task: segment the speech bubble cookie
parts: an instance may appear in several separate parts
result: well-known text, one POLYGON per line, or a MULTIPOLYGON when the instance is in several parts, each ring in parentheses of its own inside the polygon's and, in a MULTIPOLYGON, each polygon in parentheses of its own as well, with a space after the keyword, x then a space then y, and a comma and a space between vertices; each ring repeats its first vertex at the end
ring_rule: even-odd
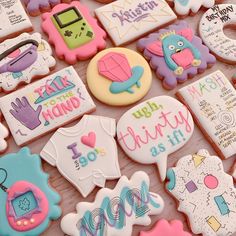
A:
POLYGON ((77 213, 72 213, 68 214, 62 219, 61 224, 62 231, 67 235, 76 236, 118 236, 122 235, 127 236, 132 236, 132 229, 133 225, 141 225, 148 226, 151 222, 150 215, 157 215, 161 213, 164 207, 164 203, 161 197, 155 193, 149 192, 150 181, 148 175, 144 172, 140 171, 133 174, 130 180, 125 176, 122 176, 114 189, 103 188, 98 193, 94 202, 93 203, 81 202, 76 206, 77 213))
POLYGON ((194 129, 194 123, 191 114, 185 106, 172 97, 164 96, 158 96, 150 99, 144 102, 139 104, 126 112, 119 121, 117 127, 117 138, 119 143, 128 156, 139 163, 148 164, 152 164, 156 163, 158 167, 161 179, 163 182, 166 176, 167 160, 168 155, 183 147, 191 137, 194 129))

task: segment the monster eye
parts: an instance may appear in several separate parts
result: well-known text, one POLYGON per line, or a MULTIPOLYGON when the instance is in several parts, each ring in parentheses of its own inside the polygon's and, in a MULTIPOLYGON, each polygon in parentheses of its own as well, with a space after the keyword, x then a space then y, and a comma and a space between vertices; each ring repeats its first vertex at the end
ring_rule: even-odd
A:
POLYGON ((169 50, 175 50, 175 46, 173 45, 171 45, 167 48, 169 48, 169 50))
POLYGON ((178 44, 178 46, 182 47, 184 44, 182 41, 179 41, 178 44))

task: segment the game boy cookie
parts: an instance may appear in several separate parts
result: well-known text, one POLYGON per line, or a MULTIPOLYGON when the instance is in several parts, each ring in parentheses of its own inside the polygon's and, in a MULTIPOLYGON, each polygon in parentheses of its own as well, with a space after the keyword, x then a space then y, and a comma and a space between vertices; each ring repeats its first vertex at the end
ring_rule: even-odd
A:
POLYGON ((182 222, 178 220, 173 220, 169 222, 166 220, 162 219, 156 223, 152 230, 148 231, 141 231, 139 235, 140 236, 179 236, 192 236, 191 234, 185 231, 184 231, 182 222))
POLYGON ((75 64, 79 60, 86 60, 96 54, 100 50, 104 49, 106 46, 106 35, 105 31, 98 26, 96 19, 91 16, 88 8, 83 5, 78 1, 74 1, 70 4, 59 4, 53 8, 52 12, 43 14, 42 19, 43 19, 42 26, 43 31, 49 36, 49 42, 55 46, 55 51, 58 58, 64 60, 70 64, 75 64))
POLYGON ((27 33, 24 33, 19 36, 13 39, 7 40, 0 44, 0 88, 7 92, 15 89, 19 84, 24 83, 30 83, 32 79, 41 77, 47 75, 50 71, 55 66, 56 62, 52 55, 52 51, 49 45, 42 37, 39 33, 35 33, 31 35, 27 33))
POLYGON ((95 109, 95 105, 92 100, 80 78, 72 66, 63 69, 36 82, 1 98, 0 99, 0 108, 14 138, 17 144, 21 146, 33 140, 38 137, 43 135, 81 116, 85 113, 89 113, 95 109))
POLYGON ((78 124, 72 127, 58 129, 40 153, 41 157, 50 164, 57 167, 60 173, 78 189, 84 197, 87 197, 88 195, 96 186, 101 187, 105 186, 106 179, 115 179, 121 177, 118 159, 117 146, 114 137, 116 133, 116 124, 114 119, 98 116, 91 116, 85 115, 78 124))
POLYGON ((143 164, 156 164, 158 167, 161 179, 164 180, 166 176, 167 160, 168 155, 178 150, 186 144, 191 137, 194 129, 194 125, 192 117, 190 113, 186 107, 175 99, 167 96, 160 96, 158 97, 154 97, 133 107, 124 114, 123 115, 118 122, 117 127, 117 140, 127 155, 133 160, 143 164))
POLYGON ((197 154, 185 156, 178 161, 176 167, 169 169, 167 175, 169 182, 167 186, 168 191, 176 198, 179 204, 178 210, 186 214, 188 218, 191 228, 194 234, 201 234, 204 236, 232 236, 236 231, 235 219, 236 215, 236 207, 235 203, 236 195, 236 189, 235 189, 232 176, 225 173, 222 162, 217 156, 211 156, 207 150, 200 150, 197 154))
POLYGON ((236 92, 234 88, 229 81, 220 70, 208 75, 197 81, 181 89, 177 92, 177 96, 187 105, 195 118, 199 126, 203 132, 206 137, 213 146, 217 152, 219 156, 224 158, 228 158, 236 154, 236 92))
POLYGON ((220 59, 231 64, 236 64, 236 40, 225 35, 224 30, 225 27, 235 26, 236 22, 236 4, 221 4, 214 6, 205 13, 202 18, 199 25, 199 32, 204 44, 206 44, 212 52, 214 54, 220 59))
POLYGON ((128 105, 133 103, 139 100, 144 97, 149 90, 151 86, 152 78, 151 70, 148 64, 143 57, 136 52, 129 49, 123 48, 110 48, 102 51, 93 58, 90 62, 87 69, 87 80, 88 86, 90 90, 97 99, 107 104, 117 106, 128 105))
POLYGON ((216 2, 220 2, 223 0, 167 0, 168 4, 169 2, 171 6, 174 6, 175 11, 178 15, 183 16, 189 15, 190 13, 195 14, 199 11, 201 7, 208 8, 213 7, 216 2))
POLYGON ((48 227, 52 220, 56 220, 61 216, 61 211, 58 205, 60 197, 56 192, 51 189, 48 183, 48 174, 44 173, 41 168, 41 161, 39 155, 31 155, 29 148, 23 148, 17 153, 9 154, 0 158, 0 203, 1 201, 0 210, 0 235, 9 236, 17 235, 18 236, 32 236, 30 235, 38 236, 42 234, 48 227))
POLYGON ((162 81, 163 85, 166 89, 172 89, 176 87, 178 83, 182 83, 196 75, 206 70, 206 69, 214 64, 216 60, 214 56, 209 53, 209 49, 202 44, 202 40, 197 36, 195 35, 193 31, 184 20, 176 24, 171 26, 165 29, 160 30, 159 32, 150 34, 149 36, 138 41, 137 47, 139 51, 141 51, 150 63, 156 74, 162 81))
POLYGON ((9 135, 9 132, 7 128, 0 122, 0 154, 2 153, 7 149, 8 145, 6 141, 6 139, 9 135))
POLYGON ((126 176, 122 176, 114 189, 102 188, 97 194, 94 203, 81 202, 76 206, 77 213, 71 213, 66 215, 61 222, 61 227, 64 233, 71 236, 86 235, 91 235, 108 236, 106 235, 118 236, 123 235, 128 236, 132 236, 132 229, 133 225, 141 225, 146 226, 151 223, 150 215, 157 215, 161 213, 164 207, 164 203, 161 197, 155 193, 149 192, 150 181, 148 175, 144 172, 135 172, 129 180, 126 176))
POLYGON ((22 5, 20 0, 1 0, 0 3, 0 20, 1 18, 0 25, 0 42, 10 37, 16 36, 23 32, 30 31, 32 30, 32 25, 22 5))
POLYGON ((173 21, 177 18, 174 13, 168 5, 165 0, 150 0, 146 1, 140 0, 118 0, 109 4, 96 9, 95 13, 98 18, 108 33, 112 40, 116 46, 122 45, 132 41, 149 32, 155 29, 173 21))
POLYGON ((72 1, 70 0, 22 0, 22 1, 26 6, 28 13, 32 16, 36 16, 40 14, 42 12, 50 11, 54 6, 60 3, 68 3, 72 1))

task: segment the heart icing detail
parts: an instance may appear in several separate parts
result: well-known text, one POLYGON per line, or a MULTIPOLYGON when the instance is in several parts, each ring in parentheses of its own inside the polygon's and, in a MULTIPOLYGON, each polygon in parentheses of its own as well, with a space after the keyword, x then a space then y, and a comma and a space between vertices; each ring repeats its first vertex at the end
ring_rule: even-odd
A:
POLYGON ((81 142, 85 145, 90 147, 93 148, 95 147, 96 139, 96 134, 93 132, 89 132, 89 134, 87 135, 82 136, 81 138, 81 142))

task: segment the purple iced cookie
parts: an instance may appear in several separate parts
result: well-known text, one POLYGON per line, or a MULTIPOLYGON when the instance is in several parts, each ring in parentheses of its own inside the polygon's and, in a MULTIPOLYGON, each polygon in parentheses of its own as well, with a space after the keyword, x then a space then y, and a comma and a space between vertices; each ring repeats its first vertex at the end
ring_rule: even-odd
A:
POLYGON ((150 65, 155 71, 158 77, 163 80, 163 86, 167 89, 172 89, 176 87, 178 83, 182 83, 190 77, 192 77, 199 73, 204 71, 208 67, 213 65, 216 61, 215 57, 210 53, 208 48, 202 44, 202 40, 198 36, 194 35, 193 31, 184 20, 178 23, 179 24, 172 25, 167 28, 151 34, 147 37, 139 40, 137 44, 137 47, 139 51, 143 52, 145 58, 150 61, 150 65))

